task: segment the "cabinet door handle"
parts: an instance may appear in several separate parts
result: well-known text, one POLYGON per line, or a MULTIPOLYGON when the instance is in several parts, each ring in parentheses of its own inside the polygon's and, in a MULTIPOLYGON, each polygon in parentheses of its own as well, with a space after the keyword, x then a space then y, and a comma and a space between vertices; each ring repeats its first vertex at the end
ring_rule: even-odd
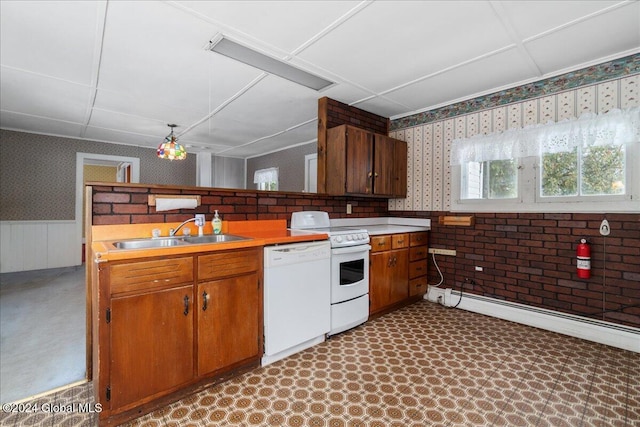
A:
POLYGON ((184 298, 184 311, 183 313, 185 316, 188 315, 189 311, 189 298, 190 297, 186 296, 184 298))
POLYGON ((371 171, 368 173, 368 178, 372 178, 373 175, 371 171))
POLYGON ((203 299, 203 303, 202 310, 205 311, 207 310, 208 306, 209 295, 208 295, 206 291, 202 293, 203 299))

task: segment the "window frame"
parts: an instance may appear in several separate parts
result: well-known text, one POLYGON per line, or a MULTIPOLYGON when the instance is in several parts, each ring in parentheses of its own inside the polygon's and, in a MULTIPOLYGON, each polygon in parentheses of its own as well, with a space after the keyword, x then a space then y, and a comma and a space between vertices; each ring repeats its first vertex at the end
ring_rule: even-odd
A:
POLYGON ((640 142, 626 144, 626 187, 625 194, 621 195, 575 196, 552 196, 542 197, 540 192, 541 178, 541 157, 525 157, 518 159, 518 196, 513 199, 461 199, 463 171, 462 165, 450 165, 451 181, 451 205, 450 210, 456 212, 595 212, 640 213, 640 142))

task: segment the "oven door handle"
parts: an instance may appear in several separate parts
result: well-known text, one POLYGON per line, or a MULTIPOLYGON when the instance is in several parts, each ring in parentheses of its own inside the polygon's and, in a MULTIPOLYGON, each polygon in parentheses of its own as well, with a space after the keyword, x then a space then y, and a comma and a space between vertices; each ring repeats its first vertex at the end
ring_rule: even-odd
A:
POLYGON ((332 254, 337 255, 338 255, 368 251, 371 249, 371 245, 358 245, 354 246, 341 248, 336 248, 331 250, 332 254))

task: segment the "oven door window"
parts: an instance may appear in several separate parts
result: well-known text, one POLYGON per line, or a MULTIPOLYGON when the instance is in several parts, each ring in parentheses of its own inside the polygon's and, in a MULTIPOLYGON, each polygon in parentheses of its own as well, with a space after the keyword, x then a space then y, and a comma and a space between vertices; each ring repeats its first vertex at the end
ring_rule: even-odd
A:
POLYGON ((340 263, 340 273, 339 277, 341 286, 345 286, 354 284, 360 282, 364 279, 364 259, 359 259, 357 260, 344 262, 340 263))

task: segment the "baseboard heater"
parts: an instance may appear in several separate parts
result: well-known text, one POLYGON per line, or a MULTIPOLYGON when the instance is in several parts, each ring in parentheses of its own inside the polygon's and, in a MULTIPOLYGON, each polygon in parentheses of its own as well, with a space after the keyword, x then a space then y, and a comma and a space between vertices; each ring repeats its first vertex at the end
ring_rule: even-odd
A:
MULTIPOLYGON (((635 352, 640 353, 640 329, 603 321, 532 307, 526 305, 499 300, 474 294, 464 293, 457 308, 555 332, 635 352)), ((461 293, 453 290, 451 300, 453 304, 457 303, 461 293)))

